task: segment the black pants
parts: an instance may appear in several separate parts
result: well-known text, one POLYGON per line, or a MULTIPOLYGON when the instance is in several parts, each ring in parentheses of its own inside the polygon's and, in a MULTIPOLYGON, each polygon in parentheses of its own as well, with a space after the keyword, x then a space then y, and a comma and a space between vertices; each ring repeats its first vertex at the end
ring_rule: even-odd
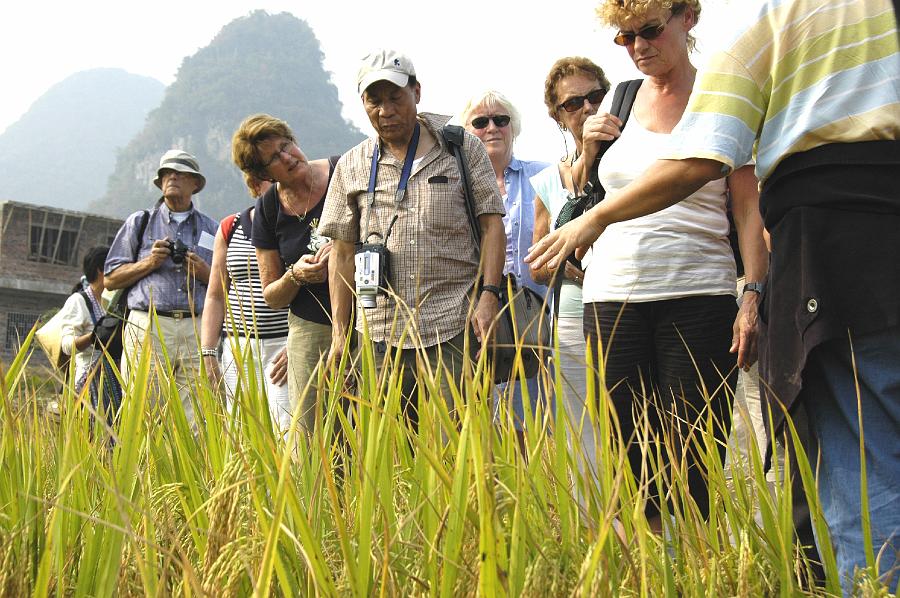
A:
MULTIPOLYGON (((584 332, 596 364, 598 364, 598 339, 605 359, 605 381, 626 447, 632 471, 638 480, 652 480, 654 475, 662 473, 664 482, 670 478, 669 465, 676 465, 683 458, 687 466, 687 481, 689 493, 704 516, 708 516, 709 506, 706 474, 700 454, 703 449, 701 432, 705 429, 707 415, 712 412, 715 437, 719 444, 720 459, 724 459, 725 449, 731 422, 731 401, 737 377, 736 357, 729 352, 737 306, 732 295, 692 297, 641 303, 594 303, 585 305, 584 332), (656 443, 665 442, 656 471, 647 471, 638 439, 644 435, 642 422, 646 418, 651 452, 656 443)), ((650 481, 647 516, 655 516, 659 511, 656 483, 650 481)))

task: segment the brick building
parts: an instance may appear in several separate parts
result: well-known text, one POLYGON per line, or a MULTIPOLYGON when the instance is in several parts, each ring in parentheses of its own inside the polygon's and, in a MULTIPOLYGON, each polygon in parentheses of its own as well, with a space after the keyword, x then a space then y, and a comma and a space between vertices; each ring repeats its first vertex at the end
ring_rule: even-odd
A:
MULTIPOLYGON (((0 325, 5 332, 0 351, 0 358, 8 364, 18 350, 20 339, 24 338, 41 315, 61 307, 82 274, 82 260, 87 251, 94 246, 110 244, 122 223, 120 219, 11 201, 1 201, 0 206, 0 301, 0 325)), ((39 350, 34 353, 32 364, 44 360, 43 353, 39 350)))

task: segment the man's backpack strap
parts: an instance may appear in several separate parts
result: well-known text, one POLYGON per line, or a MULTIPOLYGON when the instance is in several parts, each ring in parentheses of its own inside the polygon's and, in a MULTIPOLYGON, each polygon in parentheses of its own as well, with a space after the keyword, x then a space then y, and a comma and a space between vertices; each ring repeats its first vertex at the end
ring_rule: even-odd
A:
POLYGON ((481 237, 474 206, 473 194, 470 179, 470 174, 463 150, 464 138, 464 130, 461 126, 455 125, 446 125, 441 129, 441 133, 447 143, 457 162, 459 172, 463 185, 467 215, 470 223, 477 250, 480 252, 481 244, 481 237))
MULTIPOLYGON (((150 214, 150 210, 143 210, 139 219, 138 232, 138 246, 139 250, 142 243, 143 239, 148 223, 150 214)), ((135 255, 135 261, 140 256, 135 255)))
MULTIPOLYGON (((127 299, 131 289, 134 285, 114 291, 106 308, 107 313, 113 314, 124 319, 127 315, 127 299)), ((143 210, 138 220, 137 251, 134 257, 135 263, 138 259, 145 232, 148 225, 150 214, 150 210, 143 210)))

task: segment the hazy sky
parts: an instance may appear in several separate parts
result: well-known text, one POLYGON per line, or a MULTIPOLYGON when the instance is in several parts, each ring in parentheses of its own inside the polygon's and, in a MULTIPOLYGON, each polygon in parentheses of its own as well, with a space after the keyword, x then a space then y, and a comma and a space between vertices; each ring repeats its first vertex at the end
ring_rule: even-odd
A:
MULTIPOLYGON (((359 59, 372 48, 393 47, 407 53, 413 60, 423 89, 420 109, 454 115, 472 94, 493 87, 508 95, 523 114, 523 132, 515 146, 519 158, 553 160, 563 154, 563 139, 543 107, 543 80, 553 61, 565 55, 586 55, 605 69, 612 83, 638 75, 623 49, 611 43, 612 31, 600 27, 593 14, 594 2, 585 0, 512 2, 493 0, 444 2, 393 0, 386 2, 334 2, 222 0, 214 2, 159 0, 80 0, 51 2, 4 2, 0 12, 0 81, 4 82, 0 100, 0 132, 16 121, 43 92, 72 73, 95 67, 119 67, 133 73, 154 77, 167 85, 172 83, 182 60, 210 42, 224 24, 257 8, 274 13, 286 11, 309 22, 321 44, 326 64, 344 106, 344 115, 368 135, 372 132, 355 91, 355 76, 359 59)), ((710 51, 722 43, 736 6, 727 0, 707 0, 696 33, 700 43, 694 63, 699 68, 710 51)), ((302 126, 296 130, 302 146, 302 126)))

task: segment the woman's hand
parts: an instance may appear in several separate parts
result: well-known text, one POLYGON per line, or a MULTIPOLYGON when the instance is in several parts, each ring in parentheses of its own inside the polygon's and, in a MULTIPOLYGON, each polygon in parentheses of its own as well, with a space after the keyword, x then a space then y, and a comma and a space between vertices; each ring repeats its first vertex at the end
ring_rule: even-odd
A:
POLYGON ((741 305, 733 326, 733 337, 730 352, 737 353, 737 365, 746 372, 757 361, 758 353, 758 307, 759 295, 752 291, 743 294, 741 305))
POLYGON ((327 254, 324 260, 318 261, 315 255, 305 254, 291 266, 294 278, 303 284, 316 284, 324 282, 327 278, 327 254))
POLYGON ((564 275, 565 279, 571 280, 577 284, 581 285, 584 280, 584 271, 577 267, 567 260, 565 263, 564 275))
POLYGON ((208 380, 213 389, 216 390, 222 382, 223 377, 220 368, 218 358, 215 356, 209 355, 203 357, 205 367, 208 380))
POLYGON ((323 261, 327 263, 329 256, 333 246, 333 241, 329 241, 321 247, 319 249, 316 253, 314 257, 317 262, 321 262, 323 261))
POLYGON ((578 259, 583 258, 589 248, 605 229, 605 226, 599 225, 587 213, 582 216, 571 221, 542 239, 531 247, 524 261, 536 269, 546 264, 552 269, 558 268, 561 262, 574 252, 578 259))
POLYGON ((272 383, 278 386, 283 386, 287 379, 287 374, 288 360, 286 348, 283 348, 272 361, 272 367, 269 373, 269 377, 272 383))
POLYGON ((622 121, 617 117, 608 113, 590 115, 586 120, 583 126, 582 137, 583 145, 586 146, 604 141, 610 141, 618 138, 621 134, 622 121))

